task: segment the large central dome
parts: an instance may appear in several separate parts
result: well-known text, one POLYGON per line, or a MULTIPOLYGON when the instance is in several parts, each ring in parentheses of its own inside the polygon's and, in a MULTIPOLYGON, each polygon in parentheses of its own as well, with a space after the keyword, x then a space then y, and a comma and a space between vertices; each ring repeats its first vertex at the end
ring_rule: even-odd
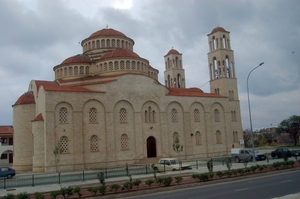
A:
POLYGON ((91 34, 89 38, 101 36, 119 36, 126 37, 126 35, 121 32, 110 28, 105 28, 107 29, 102 29, 91 34))

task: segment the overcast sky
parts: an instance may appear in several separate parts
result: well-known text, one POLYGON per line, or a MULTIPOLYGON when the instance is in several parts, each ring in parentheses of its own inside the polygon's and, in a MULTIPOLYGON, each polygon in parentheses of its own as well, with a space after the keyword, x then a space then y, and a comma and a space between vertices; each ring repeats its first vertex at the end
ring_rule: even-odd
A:
POLYGON ((250 128, 247 95, 247 76, 252 69, 262 62, 266 63, 251 73, 249 80, 249 86, 253 128, 276 126, 283 120, 292 115, 300 115, 300 0, 294 0, 203 0, 79 0, 0 0, 0 99, 0 125, 13 125, 12 106, 21 95, 27 91, 31 80, 54 80, 53 67, 59 64, 65 59, 71 56, 82 53, 80 42, 95 32, 107 26, 123 33, 135 41, 134 50, 141 57, 149 60, 151 66, 159 70, 159 80, 163 85, 164 61, 164 56, 173 47, 183 54, 183 66, 185 70, 187 87, 199 87, 205 92, 209 92, 209 77, 207 55, 209 49, 207 35, 217 26, 221 26, 231 33, 231 47, 234 51, 242 118, 243 129, 250 128))

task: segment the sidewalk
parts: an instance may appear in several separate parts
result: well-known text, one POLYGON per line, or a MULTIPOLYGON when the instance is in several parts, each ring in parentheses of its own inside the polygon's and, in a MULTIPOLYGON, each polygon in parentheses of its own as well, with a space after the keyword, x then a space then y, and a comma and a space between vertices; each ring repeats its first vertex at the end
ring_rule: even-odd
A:
MULTIPOLYGON (((20 193, 26 192, 32 194, 36 192, 49 192, 53 191, 58 190, 62 187, 75 186, 84 186, 86 187, 94 185, 100 185, 99 180, 91 180, 89 181, 71 182, 67 183, 48 185, 39 186, 31 187, 25 187, 5 190, 3 189, 0 190, 0 197, 2 197, 8 194, 9 193, 16 195, 20 193)), ((199 167, 198 169, 194 168, 191 170, 187 170, 181 171, 181 174, 186 174, 186 175, 194 173, 203 173, 208 172, 208 171, 207 167, 199 167)), ((120 177, 104 179, 107 184, 111 183, 128 181, 128 177, 124 176, 125 177, 120 177)), ((132 179, 147 179, 153 177, 153 174, 146 174, 144 175, 134 175, 133 174, 132 179)), ((219 171, 224 171, 228 170, 226 166, 227 165, 218 165, 213 167, 214 172, 219 171)), ((173 172, 158 173, 157 176, 173 175, 180 174, 180 172, 178 171, 171 171, 173 172)), ((251 167, 252 165, 261 164, 259 165, 266 164, 267 164, 267 161, 259 161, 255 162, 249 162, 246 167, 251 167)), ((244 164, 242 163, 232 163, 232 169, 245 168, 244 164)), ((269 162, 270 166, 273 162, 276 162, 283 161, 283 159, 275 159, 277 160, 270 159, 269 162)))

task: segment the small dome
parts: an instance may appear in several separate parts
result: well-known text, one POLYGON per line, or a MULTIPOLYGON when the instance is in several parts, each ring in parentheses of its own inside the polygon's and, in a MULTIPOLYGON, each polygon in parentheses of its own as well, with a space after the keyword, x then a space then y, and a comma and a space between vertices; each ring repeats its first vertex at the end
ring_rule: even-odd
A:
POLYGON ((130 50, 126 49, 123 49, 119 48, 115 50, 105 54, 101 59, 111 58, 124 57, 131 57, 140 58, 139 55, 130 50))
POLYGON ((16 101, 14 105, 29 104, 35 104, 34 96, 32 91, 29 91, 20 96, 18 100, 16 101))
POLYGON ((217 26, 219 27, 214 28, 209 35, 219 31, 222 32, 229 32, 227 31, 222 27, 217 26))
POLYGON ((171 54, 174 54, 181 55, 178 51, 172 48, 165 56, 167 56, 171 54))
POLYGON ((80 54, 73 56, 66 59, 60 64, 64 64, 77 63, 90 63, 92 62, 90 58, 88 56, 80 54))
POLYGON ((126 37, 126 35, 121 32, 110 28, 105 28, 107 29, 103 29, 95 32, 91 34, 89 38, 100 36, 117 36, 126 37))

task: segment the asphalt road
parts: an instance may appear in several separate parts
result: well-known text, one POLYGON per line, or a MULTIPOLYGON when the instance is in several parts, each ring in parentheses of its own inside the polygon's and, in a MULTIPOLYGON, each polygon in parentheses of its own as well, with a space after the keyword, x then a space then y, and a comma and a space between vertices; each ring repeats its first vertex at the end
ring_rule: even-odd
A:
MULTIPOLYGON (((235 181, 218 184, 188 188, 162 192, 150 194, 139 196, 131 196, 130 199, 138 198, 139 199, 197 199, 214 199, 218 198, 227 199, 266 199, 287 196, 285 195, 300 193, 300 170, 295 171, 277 174, 269 176, 265 176, 254 178, 235 181)), ((296 198, 300 198, 299 194, 296 198)))

